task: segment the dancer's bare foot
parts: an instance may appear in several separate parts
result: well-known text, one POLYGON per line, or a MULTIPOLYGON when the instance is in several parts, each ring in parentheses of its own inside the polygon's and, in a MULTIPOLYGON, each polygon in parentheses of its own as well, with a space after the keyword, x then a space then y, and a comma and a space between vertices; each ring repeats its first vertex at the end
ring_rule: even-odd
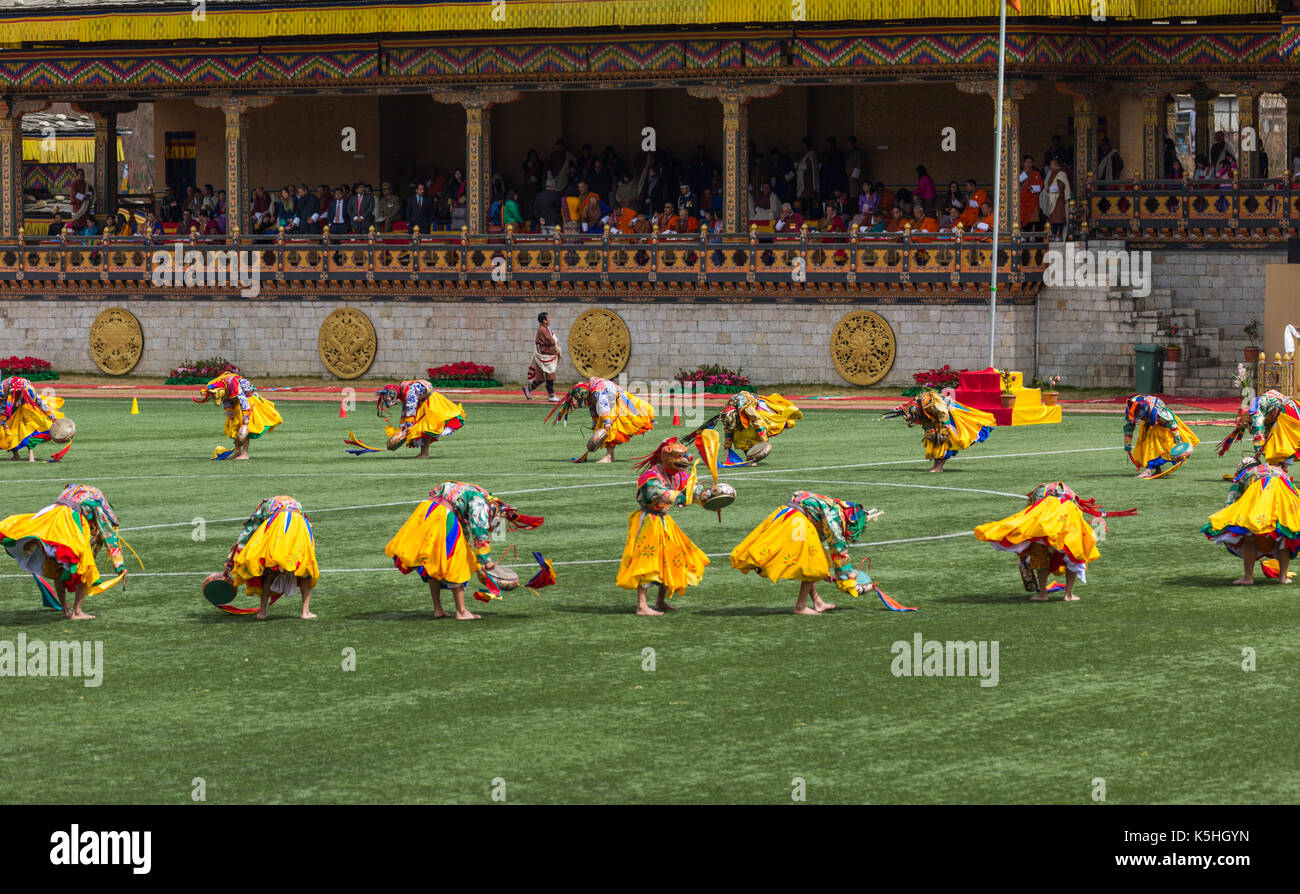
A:
POLYGON ((603 457, 595 462, 599 464, 606 463, 613 463, 613 458, 612 454, 608 454, 603 457))
POLYGON ((65 618, 73 620, 85 620, 94 619, 95 616, 87 613, 83 610, 79 611, 76 611, 69 614, 65 614, 65 618))
POLYGON ((1284 574, 1279 576, 1279 582, 1282 584, 1291 584, 1294 582, 1288 574, 1284 574))
POLYGON ((661 599, 655 603, 654 607, 659 614, 666 612, 670 612, 678 610, 677 607, 673 606, 661 599))
POLYGON ((237 460, 247 460, 251 457, 247 454, 238 454, 230 458, 237 460))
POLYGON ((797 607, 793 610, 792 614, 801 615, 814 616, 821 613, 815 608, 811 606, 806 605, 801 608, 797 607))
POLYGON ((481 619, 481 616, 470 612, 467 610, 458 610, 456 614, 456 620, 476 620, 481 619))
POLYGON ((35 461, 34 450, 29 449, 28 454, 28 461, 34 463, 35 461))
POLYGON ((317 615, 309 611, 305 611, 300 615, 301 619, 307 620, 312 619, 316 619, 317 615))
POLYGON ((1073 602, 1078 601, 1081 599, 1076 595, 1068 593, 1063 597, 1063 602, 1073 602))
POLYGON ((423 445, 421 449, 417 456, 418 459, 426 459, 430 458, 429 447, 428 445, 423 445))
POLYGON ((931 473, 935 473, 942 472, 945 461, 941 460, 936 460, 930 469, 926 470, 931 473))
POLYGON ((1030 601, 1041 602, 1045 602, 1049 601, 1049 597, 1046 593, 1040 592, 1030 597, 1030 601))
POLYGON ((641 606, 639 605, 636 610, 635 614, 639 616, 661 616, 664 612, 656 610, 647 606, 641 606))
POLYGON ((1232 582, 1233 585, 1253 585, 1254 581, 1253 576, 1244 576, 1232 582))
POLYGON ((261 608, 256 614, 256 618, 259 620, 263 620, 267 619, 268 615, 266 608, 261 608))
POLYGON ((1136 477, 1140 479, 1148 479, 1154 477, 1155 473, 1150 469, 1143 469, 1136 477))
POLYGON ((818 612, 835 610, 837 607, 837 603, 828 603, 821 599, 821 597, 814 594, 813 608, 818 612))

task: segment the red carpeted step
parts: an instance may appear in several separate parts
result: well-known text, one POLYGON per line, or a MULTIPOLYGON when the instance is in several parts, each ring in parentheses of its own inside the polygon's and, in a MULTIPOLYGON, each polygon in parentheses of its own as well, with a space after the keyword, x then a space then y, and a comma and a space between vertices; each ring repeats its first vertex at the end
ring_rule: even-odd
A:
POLYGON ((965 406, 992 414, 1000 426, 1012 425, 1013 409, 1002 407, 1001 398, 1002 383, 999 373, 993 367, 985 370, 960 372, 958 388, 956 390, 956 399, 965 406))

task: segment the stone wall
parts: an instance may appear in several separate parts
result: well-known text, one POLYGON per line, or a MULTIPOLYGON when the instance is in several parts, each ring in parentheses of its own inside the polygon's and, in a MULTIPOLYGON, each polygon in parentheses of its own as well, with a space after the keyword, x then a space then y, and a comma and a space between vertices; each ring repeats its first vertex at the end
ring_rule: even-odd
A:
MULTIPOLYGON (((36 354, 68 372, 96 372, 88 346, 88 331, 97 314, 109 306, 124 306, 136 316, 144 331, 144 352, 135 374, 161 376, 183 361, 222 355, 251 375, 328 375, 316 348, 321 321, 338 306, 354 306, 367 313, 378 334, 378 352, 369 376, 400 377, 423 375, 425 368, 461 359, 497 366, 497 378, 519 382, 531 358, 536 313, 547 310, 564 347, 572 321, 588 307, 608 307, 623 317, 633 341, 627 375, 641 379, 670 379, 680 368, 711 362, 742 368, 757 384, 818 383, 846 385, 834 367, 829 350, 830 333, 843 315, 864 305, 824 304, 643 304, 372 301, 177 301, 121 297, 105 300, 0 301, 0 356, 36 354)), ((988 364, 988 305, 886 305, 869 306, 892 325, 897 343, 896 363, 882 384, 903 387, 911 384, 911 372, 948 363, 957 368, 985 368, 988 364)), ((1033 305, 1000 305, 998 319, 999 362, 1018 369, 1032 360, 1033 305)), ((565 358, 559 378, 572 379, 578 375, 565 358)))

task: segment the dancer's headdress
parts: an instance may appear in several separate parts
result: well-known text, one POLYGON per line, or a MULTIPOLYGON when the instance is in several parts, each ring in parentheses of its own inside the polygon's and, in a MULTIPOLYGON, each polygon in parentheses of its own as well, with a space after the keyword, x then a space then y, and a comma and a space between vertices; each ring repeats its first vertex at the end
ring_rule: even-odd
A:
POLYGON ((584 381, 576 384, 571 388, 562 401, 556 404, 544 421, 549 421, 553 424, 564 422, 567 426, 567 416, 574 410, 587 404, 593 391, 589 383, 584 381))

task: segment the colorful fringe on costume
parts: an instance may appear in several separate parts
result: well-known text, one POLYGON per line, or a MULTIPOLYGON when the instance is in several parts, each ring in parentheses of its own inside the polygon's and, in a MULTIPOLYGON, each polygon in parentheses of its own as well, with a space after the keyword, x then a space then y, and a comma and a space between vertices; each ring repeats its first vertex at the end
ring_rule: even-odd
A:
POLYGON ((998 549, 1016 553, 1023 565, 1033 570, 1046 568, 1053 574, 1062 575, 1067 570, 1076 574, 1080 583, 1086 583, 1086 565, 1100 557, 1096 524, 1104 530, 1104 518, 1136 514, 1136 510, 1105 511, 1093 501, 1081 499, 1061 481, 1039 486, 1029 494, 1029 506, 1002 520, 982 524, 974 529, 974 536, 998 549), (1092 524, 1085 520, 1085 514, 1097 520, 1092 524))
MULTIPOLYGON (((405 442, 408 447, 418 447, 428 443, 432 443, 458 430, 464 425, 466 414, 462 406, 452 402, 436 391, 432 391, 426 399, 421 402, 407 429, 405 442)), ((402 429, 392 426, 385 426, 387 438, 395 437, 402 429)), ((403 416, 401 421, 404 425, 407 421, 407 417, 403 416)))
POLYGON ((682 531, 673 518, 666 513, 660 514, 639 510, 629 514, 627 535, 617 577, 617 586, 634 590, 651 582, 663 585, 671 597, 683 594, 688 586, 698 585, 710 560, 682 531))
MULTIPOLYGON (((314 535, 308 518, 301 509, 279 507, 261 523, 235 555, 230 577, 236 587, 243 585, 249 594, 260 596, 265 589, 272 601, 297 590, 297 579, 309 579, 314 585, 320 576, 314 545, 314 535)), ((240 614, 245 612, 237 610, 230 613, 240 614)))
POLYGON ((393 559, 395 567, 405 575, 416 571, 424 582, 437 580, 448 586, 460 586, 468 583, 480 567, 459 519, 449 506, 431 498, 420 503, 385 547, 385 554, 393 559))
MULTIPOLYGON (((1210 541, 1223 544, 1232 555, 1241 557, 1241 545, 1247 537, 1254 537, 1258 557, 1276 557, 1281 547, 1293 558, 1300 552, 1300 495, 1288 474, 1281 469, 1260 464, 1239 471, 1234 481, 1234 491, 1241 490, 1239 497, 1211 516, 1201 530, 1210 541)), ((1276 577, 1279 572, 1276 564, 1270 577, 1276 577)))
MULTIPOLYGON (((47 581, 62 580, 72 589, 78 580, 85 585, 88 596, 98 595, 121 581, 121 576, 105 579, 101 577, 84 521, 79 513, 67 505, 50 505, 36 513, 14 515, 0 521, 0 544, 18 563, 23 570, 47 581)), ((42 587, 42 601, 48 602, 42 587)))

